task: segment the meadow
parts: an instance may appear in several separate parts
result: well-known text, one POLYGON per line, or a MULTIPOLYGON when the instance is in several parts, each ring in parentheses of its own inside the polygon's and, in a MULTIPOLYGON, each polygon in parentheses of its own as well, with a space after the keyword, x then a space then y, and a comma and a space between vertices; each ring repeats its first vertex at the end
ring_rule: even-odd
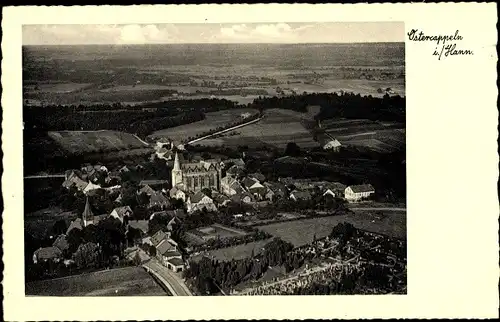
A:
POLYGON ((365 147, 378 152, 392 152, 400 149, 404 147, 406 142, 404 124, 393 122, 379 122, 361 119, 330 119, 322 122, 322 129, 331 136, 339 141, 341 144, 360 147, 365 147))
POLYGON ((158 138, 165 137, 170 139, 175 142, 179 142, 219 127, 223 127, 236 121, 240 120, 243 113, 248 113, 253 114, 257 113, 257 110, 249 108, 235 108, 237 109, 232 109, 214 112, 205 113, 205 118, 204 120, 157 131, 150 135, 150 138, 158 138))
POLYGON ((148 144, 141 140, 133 134, 115 131, 109 131, 104 130, 100 131, 68 131, 48 132, 50 138, 51 138, 66 151, 70 153, 90 153, 104 151, 130 150, 135 149, 143 149, 148 147, 148 144))
POLYGON ((113 269, 84 274, 61 278, 49 280, 38 281, 26 283, 25 291, 26 295, 47 296, 135 296, 139 295, 144 296, 163 296, 168 295, 158 283, 141 267, 127 267, 123 268, 113 269))
POLYGON ((272 240, 270 238, 265 240, 257 241, 226 248, 219 249, 207 252, 203 254, 196 255, 192 257, 192 261, 200 261, 204 256, 208 256, 209 258, 213 258, 220 261, 226 261, 244 259, 242 258, 250 257, 253 251, 255 255, 259 254, 263 249, 264 246, 272 240))
POLYGON ((385 213, 381 212, 360 211, 352 214, 317 218, 307 219, 278 223, 256 227, 259 229, 293 244, 294 246, 298 247, 312 242, 315 234, 317 239, 327 237, 336 225, 343 222, 348 222, 352 224, 357 228, 402 239, 406 239, 406 214, 403 212, 389 212, 385 213))
POLYGON ((195 143, 206 146, 218 146, 216 145, 232 146, 245 145, 254 147, 261 146, 270 146, 284 149, 289 142, 294 142, 301 147, 305 148, 318 146, 317 142, 313 140, 313 136, 310 131, 305 128, 303 121, 309 118, 308 114, 288 110, 278 109, 265 110, 262 120, 258 122, 235 130, 216 138, 208 139, 195 143))

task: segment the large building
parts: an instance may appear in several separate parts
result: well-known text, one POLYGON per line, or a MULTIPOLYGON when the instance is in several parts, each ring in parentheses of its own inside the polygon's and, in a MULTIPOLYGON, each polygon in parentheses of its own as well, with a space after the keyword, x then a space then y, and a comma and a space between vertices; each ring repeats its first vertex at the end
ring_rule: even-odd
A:
POLYGON ((215 160, 211 161, 205 161, 186 163, 181 163, 178 155, 176 152, 172 174, 172 187, 175 187, 187 192, 196 192, 202 190, 200 189, 208 188, 220 190, 221 171, 220 162, 215 160))

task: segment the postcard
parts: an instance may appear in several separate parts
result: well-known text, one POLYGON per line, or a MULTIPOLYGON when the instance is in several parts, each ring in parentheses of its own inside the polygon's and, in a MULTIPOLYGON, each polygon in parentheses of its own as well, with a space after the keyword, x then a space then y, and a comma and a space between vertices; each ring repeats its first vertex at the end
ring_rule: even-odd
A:
POLYGON ((182 5, 5 7, 2 24, 3 190, 4 314, 5 320, 150 320, 384 318, 498 318, 498 196, 496 3, 444 4, 338 4, 182 5))

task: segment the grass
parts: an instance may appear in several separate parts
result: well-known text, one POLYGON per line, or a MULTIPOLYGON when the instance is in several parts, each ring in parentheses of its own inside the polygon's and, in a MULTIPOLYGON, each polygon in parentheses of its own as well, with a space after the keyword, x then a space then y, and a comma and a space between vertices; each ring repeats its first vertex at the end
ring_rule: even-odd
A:
POLYGON ((147 144, 140 140, 135 136, 129 133, 114 131, 105 130, 101 131, 69 131, 49 132, 49 136, 66 151, 71 153, 75 153, 79 152, 84 153, 89 153, 108 150, 117 150, 146 148, 147 144))
MULTIPOLYGON (((256 255, 261 252, 264 246, 272 240, 270 238, 265 240, 257 241, 226 248, 209 251, 207 256, 211 258, 212 257, 220 261, 226 261, 244 259, 242 258, 250 257, 253 249, 254 254, 256 255)), ((198 261, 203 258, 204 254, 193 256, 192 261, 198 261)))
POLYGON ((388 152, 392 152, 402 148, 405 144, 404 124, 393 123, 389 122, 384 123, 361 119, 335 119, 333 120, 326 120, 322 122, 322 128, 329 134, 338 140, 341 144, 368 148, 372 150, 384 153, 388 152))
POLYGON ((309 118, 309 114, 292 111, 277 109, 271 109, 266 111, 262 120, 258 122, 235 130, 235 133, 229 133, 219 138, 200 141, 200 145, 214 146, 218 145, 231 146, 245 145, 252 146, 271 146, 281 148, 285 148, 289 142, 294 142, 303 148, 314 147, 318 146, 317 142, 313 140, 313 136, 304 126, 301 121, 309 118))
POLYGON ((201 121, 183 125, 154 132, 150 137, 156 138, 163 137, 167 137, 171 139, 175 142, 185 140, 189 137, 193 137, 197 135, 219 127, 223 127, 240 119, 242 113, 249 113, 253 114, 257 112, 255 109, 245 108, 239 108, 235 109, 206 113, 206 118, 201 121))
POLYGON ((308 219, 279 223, 262 226, 257 227, 257 228, 291 243, 295 246, 298 247, 312 242, 315 234, 317 238, 323 238, 330 234, 333 227, 342 222, 348 222, 352 224, 357 228, 402 239, 406 239, 406 213, 382 212, 379 216, 376 212, 364 211, 352 214, 308 219))
POLYGON ((62 278, 27 283, 25 289, 26 295, 51 296, 134 296, 138 295, 145 296, 159 296, 167 294, 147 272, 142 267, 126 267, 78 275, 62 278))

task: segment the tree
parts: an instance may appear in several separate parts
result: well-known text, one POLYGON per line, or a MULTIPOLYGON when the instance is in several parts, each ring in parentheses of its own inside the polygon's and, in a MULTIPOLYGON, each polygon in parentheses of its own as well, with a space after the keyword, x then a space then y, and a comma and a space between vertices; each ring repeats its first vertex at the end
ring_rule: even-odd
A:
POLYGON ((286 147, 285 154, 285 155, 290 156, 300 156, 301 150, 300 152, 300 148, 296 143, 292 142, 289 142, 286 147))
POLYGON ((133 261, 134 265, 139 266, 142 262, 142 260, 139 253, 139 250, 137 250, 133 259, 133 261))
POLYGON ((67 226, 65 220, 61 219, 62 220, 57 220, 54 224, 53 229, 52 227, 52 232, 54 236, 59 236, 57 235, 65 234, 68 227, 67 226))
POLYGON ((73 255, 73 259, 78 268, 96 267, 98 264, 98 255, 100 250, 98 245, 94 243, 87 243, 85 244, 81 244, 73 255))

